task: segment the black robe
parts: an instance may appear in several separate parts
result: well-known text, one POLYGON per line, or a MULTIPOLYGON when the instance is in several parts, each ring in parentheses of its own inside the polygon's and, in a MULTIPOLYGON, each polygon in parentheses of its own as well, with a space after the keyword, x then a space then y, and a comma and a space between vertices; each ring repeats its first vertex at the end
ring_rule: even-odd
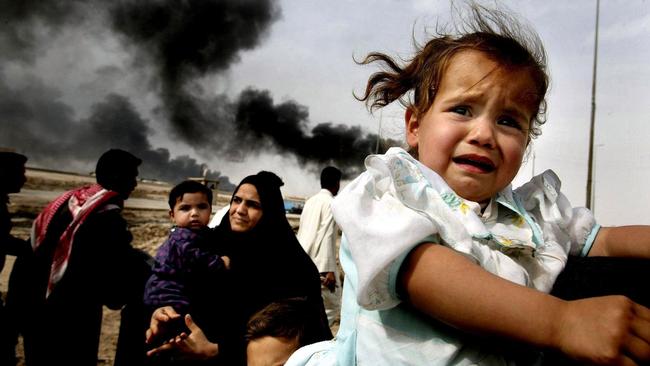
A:
POLYGON ((305 297, 311 305, 313 315, 307 328, 312 337, 306 343, 315 342, 332 338, 321 296, 319 272, 311 259, 303 250, 287 220, 278 183, 263 174, 246 177, 240 184, 249 183, 256 186, 263 209, 262 218, 249 233, 236 233, 231 230, 228 215, 222 221, 201 243, 205 250, 215 254, 229 256, 231 260, 231 267, 228 271, 211 274, 199 273, 189 281, 187 289, 190 301, 190 312, 194 320, 210 341, 219 344, 219 354, 217 358, 206 363, 222 365, 246 365, 246 348, 245 335, 247 322, 252 315, 274 301, 295 297, 305 297))

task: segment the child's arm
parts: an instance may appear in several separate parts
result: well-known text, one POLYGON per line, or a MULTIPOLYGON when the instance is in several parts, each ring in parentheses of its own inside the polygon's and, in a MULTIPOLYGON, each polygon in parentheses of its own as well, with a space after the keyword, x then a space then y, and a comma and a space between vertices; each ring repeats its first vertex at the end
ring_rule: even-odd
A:
POLYGON ((567 302, 541 292, 518 285, 491 274, 450 248, 433 244, 421 244, 410 253, 401 270, 400 284, 408 297, 408 301, 418 309, 439 320, 472 333, 497 335, 521 341, 545 348, 555 348, 578 360, 599 364, 633 364, 632 360, 650 361, 650 310, 621 296, 604 297, 567 302))
POLYGON ((599 230, 592 248, 589 253, 589 256, 633 257, 640 258, 650 258, 650 226, 640 226, 603 227, 599 230))

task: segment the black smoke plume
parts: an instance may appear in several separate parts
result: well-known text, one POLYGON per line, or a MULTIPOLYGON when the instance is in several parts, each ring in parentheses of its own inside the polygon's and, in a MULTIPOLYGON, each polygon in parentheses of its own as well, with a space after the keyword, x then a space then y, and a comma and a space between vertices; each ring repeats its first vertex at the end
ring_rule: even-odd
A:
POLYGON ((96 102, 89 115, 77 118, 73 108, 62 101, 57 87, 46 85, 35 76, 20 87, 9 87, 4 78, 0 79, 0 120, 2 124, 0 144, 19 148, 30 156, 30 161, 40 161, 44 164, 64 161, 81 163, 92 161, 107 147, 121 147, 141 156, 145 162, 141 172, 153 178, 177 181, 183 177, 197 175, 202 164, 187 156, 172 158, 168 149, 153 147, 150 140, 153 128, 171 131, 173 139, 191 147, 204 158, 219 157, 241 161, 263 154, 275 153, 295 157, 312 172, 326 163, 337 165, 348 175, 358 172, 365 156, 396 142, 382 140, 380 144, 375 134, 366 134, 359 128, 332 123, 312 124, 306 107, 294 101, 275 104, 269 92, 250 88, 233 100, 226 96, 206 93, 199 85, 204 77, 225 72, 241 58, 241 52, 257 47, 269 33, 271 26, 282 14, 274 0, 126 0, 111 2, 96 0, 34 0, 22 1, 0 0, 0 59, 27 67, 46 54, 51 40, 64 31, 83 31, 87 28, 106 26, 105 30, 120 40, 131 61, 129 67, 149 79, 148 87, 159 96, 160 104, 153 112, 153 120, 146 120, 126 96, 110 93, 96 102))
MULTIPOLYGON (((339 124, 325 123, 317 124, 308 134, 308 112, 307 108, 292 101, 284 102, 276 106, 269 92, 250 89, 243 91, 236 105, 235 121, 237 135, 234 141, 243 142, 240 149, 256 145, 260 148, 274 149, 283 154, 295 155, 302 164, 315 163, 319 166, 333 164, 341 167, 346 177, 357 174, 365 157, 378 151, 384 152, 389 146, 399 146, 398 142, 394 140, 378 140, 378 136, 374 134, 364 134, 358 126, 348 126, 339 124)), ((230 151, 237 151, 233 145, 230 151)))
MULTIPOLYGON (((114 94, 110 94, 102 101, 94 105, 88 118, 81 120, 74 119, 72 109, 58 100, 59 96, 55 90, 48 88, 37 81, 32 81, 27 89, 10 89, 0 78, 0 115, 2 119, 2 134, 0 134, 0 146, 20 146, 29 156, 30 162, 37 162, 44 166, 67 170, 73 167, 92 169, 99 156, 110 148, 121 148, 131 152, 143 160, 143 164, 140 168, 140 177, 154 178, 174 183, 189 177, 201 176, 203 168, 195 159, 187 156, 179 156, 172 158, 166 148, 153 148, 148 137, 150 130, 147 123, 125 97, 114 94)), ((220 180, 219 189, 230 190, 235 187, 226 176, 221 176, 220 172, 207 169, 206 178, 220 180)))
POLYGON ((210 120, 189 90, 191 82, 206 74, 222 72, 239 59, 239 55, 242 51, 255 48, 268 33, 270 25, 277 19, 280 13, 273 1, 245 1, 237 0, 205 1, 201 0, 187 1, 170 0, 162 1, 140 0, 139 1, 121 2, 110 10, 113 28, 136 47, 138 58, 147 60, 144 65, 153 65, 158 73, 160 84, 160 94, 174 132, 184 139, 201 146, 212 142, 206 131, 213 131, 218 125, 210 120))

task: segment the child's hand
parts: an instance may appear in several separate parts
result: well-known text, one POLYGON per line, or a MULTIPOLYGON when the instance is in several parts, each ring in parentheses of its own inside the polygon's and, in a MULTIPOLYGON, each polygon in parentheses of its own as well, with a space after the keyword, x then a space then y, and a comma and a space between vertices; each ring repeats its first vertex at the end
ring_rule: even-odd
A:
POLYGON ((591 364, 614 365, 631 365, 644 364, 650 361, 650 309, 635 303, 623 296, 606 296, 567 302, 566 310, 560 318, 560 323, 558 329, 558 344, 561 351, 578 360, 591 364))

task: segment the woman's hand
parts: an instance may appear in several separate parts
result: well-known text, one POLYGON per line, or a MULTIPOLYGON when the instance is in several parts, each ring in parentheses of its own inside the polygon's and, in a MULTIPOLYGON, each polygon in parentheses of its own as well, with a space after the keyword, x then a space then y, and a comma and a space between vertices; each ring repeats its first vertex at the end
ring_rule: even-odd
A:
POLYGON ((173 352, 175 357, 181 359, 202 360, 214 358, 218 355, 219 351, 218 344, 210 342, 199 326, 194 323, 189 313, 185 317, 185 323, 190 331, 190 334, 183 332, 166 342, 161 346, 148 351, 146 355, 151 356, 159 353, 168 352, 173 352))
POLYGON ((580 361, 590 364, 615 365, 629 365, 646 364, 650 359, 650 309, 635 303, 623 296, 606 296, 572 301, 568 302, 559 323, 557 339, 558 348, 566 354, 580 361))
POLYGON ((153 343, 155 339, 163 335, 173 322, 180 320, 181 315, 176 312, 171 306, 165 306, 157 309, 153 312, 150 323, 150 327, 146 331, 146 343, 149 344, 153 343))

